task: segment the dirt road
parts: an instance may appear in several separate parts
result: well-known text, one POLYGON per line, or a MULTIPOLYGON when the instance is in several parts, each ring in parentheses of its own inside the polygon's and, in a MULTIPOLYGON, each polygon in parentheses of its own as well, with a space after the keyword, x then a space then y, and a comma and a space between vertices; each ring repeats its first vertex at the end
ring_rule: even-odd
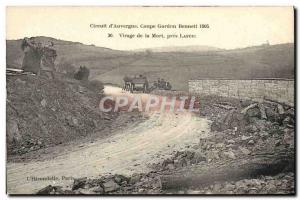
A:
MULTIPOLYGON (((149 115, 149 119, 141 123, 134 127, 131 127, 125 130, 118 130, 117 133, 108 139, 95 141, 94 143, 89 143, 74 147, 72 151, 59 156, 51 160, 39 161, 32 161, 28 163, 7 163, 7 189, 9 194, 31 194, 48 185, 59 185, 66 186, 73 182, 72 178, 87 177, 93 177, 111 173, 115 173, 129 175, 133 173, 146 172, 150 170, 150 163, 156 163, 169 156, 173 151, 183 149, 188 145, 197 144, 200 137, 206 137, 208 133, 208 120, 197 117, 192 113, 186 112, 176 113, 168 112, 162 113, 154 112, 149 115), (36 180, 41 178, 45 180, 36 180)), ((106 94, 115 95, 133 95, 122 92, 120 88, 110 87, 105 87, 106 94)), ((141 95, 145 98, 149 94, 132 94, 135 95, 141 95)))

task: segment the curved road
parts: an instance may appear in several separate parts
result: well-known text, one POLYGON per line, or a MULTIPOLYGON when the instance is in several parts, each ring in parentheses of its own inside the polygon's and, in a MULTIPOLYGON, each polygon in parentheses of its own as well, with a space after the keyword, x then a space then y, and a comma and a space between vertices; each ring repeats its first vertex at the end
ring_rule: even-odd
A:
MULTIPOLYGON (((87 144, 83 147, 74 147, 72 151, 57 157, 51 160, 39 161, 32 161, 28 163, 7 163, 7 190, 9 194, 31 194, 48 185, 60 185, 64 186, 69 185, 73 182, 72 178, 89 177, 94 177, 105 174, 114 173, 129 175, 133 173, 146 172, 151 170, 149 164, 156 163, 167 157, 175 150, 185 149, 186 145, 197 144, 200 137, 206 137, 208 133, 209 128, 207 119, 196 117, 193 113, 185 112, 178 113, 166 112, 162 113, 156 112, 149 114, 149 119, 135 127, 129 128, 125 130, 118 130, 118 132, 108 139, 100 140, 87 144), (47 177, 52 180, 33 180, 36 178, 44 178, 47 177)), ((105 93, 111 95, 143 95, 143 99, 149 97, 149 94, 130 94, 122 92, 119 88, 109 87, 105 87, 105 93)))

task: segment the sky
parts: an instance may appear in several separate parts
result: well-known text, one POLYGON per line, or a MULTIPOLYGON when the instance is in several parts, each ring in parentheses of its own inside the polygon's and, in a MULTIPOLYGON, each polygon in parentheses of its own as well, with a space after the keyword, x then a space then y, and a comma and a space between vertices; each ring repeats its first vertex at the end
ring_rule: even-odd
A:
POLYGON ((250 46, 259 45, 267 41, 271 44, 290 43, 294 43, 294 12, 293 7, 31 7, 7 7, 6 12, 6 39, 20 39, 25 37, 40 36, 47 36, 59 39, 77 42, 115 49, 124 50, 170 46, 179 46, 202 45, 228 49, 240 48, 250 46), (155 28, 153 29, 141 28, 140 25, 153 25, 157 26, 159 24, 163 25, 194 24, 208 24, 210 28, 191 28, 187 29, 171 28, 155 28), (134 29, 118 28, 91 28, 91 24, 98 24, 96 25, 108 24, 127 25, 137 25, 139 28, 134 29), (118 35, 121 34, 141 34, 143 38, 123 38, 118 35), (178 35, 194 35, 196 38, 171 38, 167 39, 167 35, 178 35), (166 38, 151 38, 152 34, 163 34, 166 38), (144 34, 149 34, 150 38, 145 38, 144 34), (109 34, 113 34, 113 37, 108 37, 109 34))

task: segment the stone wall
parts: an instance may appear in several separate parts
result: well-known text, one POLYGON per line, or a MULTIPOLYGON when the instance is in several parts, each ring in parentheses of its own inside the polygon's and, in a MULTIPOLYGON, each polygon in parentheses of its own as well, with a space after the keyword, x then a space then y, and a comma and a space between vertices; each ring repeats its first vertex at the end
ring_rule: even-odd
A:
POLYGON ((189 92, 191 93, 203 95, 215 95, 229 97, 233 97, 241 99, 246 99, 261 100, 266 98, 286 103, 292 105, 294 104, 294 79, 266 79, 244 80, 239 80, 217 79, 203 79, 201 80, 190 80, 188 84, 189 84, 189 92))

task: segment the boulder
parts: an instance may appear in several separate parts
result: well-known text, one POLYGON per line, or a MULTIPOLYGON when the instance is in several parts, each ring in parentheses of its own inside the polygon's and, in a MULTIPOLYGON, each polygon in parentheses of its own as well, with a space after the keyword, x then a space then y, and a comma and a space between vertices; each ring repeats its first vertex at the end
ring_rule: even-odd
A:
POLYGON ((235 142, 235 141, 231 139, 232 140, 228 140, 227 143, 230 144, 234 144, 235 142))
POLYGON ((231 151, 227 151, 229 152, 225 152, 223 153, 225 157, 227 157, 231 159, 236 159, 236 158, 235 154, 231 151))
POLYGON ((254 108, 249 109, 246 114, 247 114, 248 117, 253 117, 260 118, 261 117, 261 113, 259 108, 258 107, 254 107, 254 108))
POLYGON ((264 131, 260 131, 262 132, 259 132, 259 136, 262 138, 267 138, 269 136, 268 132, 264 131))
POLYGON ((244 155, 249 155, 251 153, 250 150, 247 149, 243 147, 239 147, 239 148, 244 155))
POLYGON ((91 195, 98 194, 96 192, 92 190, 92 188, 85 189, 83 188, 79 188, 77 192, 80 194, 87 195, 91 195))
POLYGON ((188 165, 188 163, 185 158, 181 158, 177 160, 174 160, 174 164, 175 168, 180 168, 184 167, 188 165))
POLYGON ((129 178, 126 177, 122 175, 118 175, 118 174, 114 176, 114 181, 120 185, 124 182, 128 183, 129 182, 129 178))
POLYGON ((278 122, 280 118, 280 115, 276 112, 276 108, 272 107, 266 107, 266 115, 268 119, 269 120, 273 122, 278 122))
POLYGON ((7 139, 10 142, 19 142, 21 140, 21 136, 18 125, 17 121, 13 120, 8 120, 6 125, 7 139))
POLYGON ((206 161, 206 157, 200 152, 195 152, 194 156, 191 160, 191 164, 196 164, 202 162, 202 161, 206 161))
POLYGON ((165 160, 164 160, 162 164, 162 167, 165 168, 170 164, 173 164, 175 162, 169 158, 165 160))
POLYGON ((241 131, 245 129, 246 122, 243 114, 238 112, 236 109, 231 109, 226 115, 226 116, 218 120, 214 121, 211 125, 211 130, 214 131, 223 131, 229 129, 233 129, 237 131, 241 131))
POLYGON ((175 169, 175 167, 173 163, 171 163, 167 165, 166 168, 166 169, 173 170, 175 169))
POLYGON ((40 195, 48 195, 52 193, 53 191, 54 193, 56 189, 57 188, 51 185, 49 185, 44 188, 40 190, 35 194, 40 195))
POLYGON ((129 184, 131 184, 132 185, 140 181, 142 177, 140 174, 135 173, 130 177, 129 184))
POLYGON ((254 143, 254 140, 251 140, 247 143, 250 145, 254 145, 255 141, 254 143))
POLYGON ((252 103, 253 105, 253 101, 249 100, 240 100, 240 103, 241 107, 247 107, 251 105, 252 103))
POLYGON ((83 178, 75 179, 73 183, 72 190, 76 190, 80 188, 84 188, 84 186, 85 186, 87 182, 87 178, 85 177, 83 178))
POLYGON ((120 185, 119 185, 113 180, 111 179, 107 181, 108 182, 103 183, 104 192, 107 193, 117 191, 119 188, 120 190, 120 185))
POLYGON ((250 139, 251 138, 253 138, 251 136, 247 136, 243 135, 241 138, 242 141, 246 141, 250 139))
POLYGON ((260 130, 257 128, 258 127, 252 124, 251 124, 249 125, 244 129, 249 133, 254 133, 260 130))

